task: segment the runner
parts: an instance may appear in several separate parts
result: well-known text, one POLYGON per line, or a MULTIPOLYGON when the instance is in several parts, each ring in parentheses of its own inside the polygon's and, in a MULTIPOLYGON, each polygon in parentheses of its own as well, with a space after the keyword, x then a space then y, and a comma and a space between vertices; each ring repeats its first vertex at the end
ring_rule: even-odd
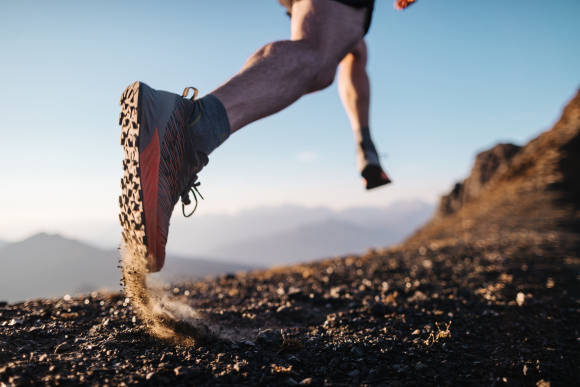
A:
MULTIPOLYGON (((197 175, 208 162, 208 155, 233 133, 252 122, 282 110, 306 94, 326 88, 333 82, 338 67, 339 93, 350 120, 357 144, 357 161, 367 189, 390 183, 389 179, 381 167, 376 149, 372 141, 369 128, 369 112, 370 90, 366 67, 367 50, 364 37, 370 26, 375 0, 279 0, 291 16, 291 39, 269 43, 250 57, 240 72, 206 96, 196 100, 197 89, 187 87, 182 96, 168 92, 155 90, 143 83, 136 82, 126 88, 122 95, 120 123, 122 127, 121 142, 125 152, 120 218, 125 243, 146 245, 148 270, 155 273, 163 267, 170 218, 175 205, 181 197, 184 216, 190 216, 186 211, 192 196, 197 207, 197 175)), ((413 0, 398 0, 395 5, 403 8, 413 0)))

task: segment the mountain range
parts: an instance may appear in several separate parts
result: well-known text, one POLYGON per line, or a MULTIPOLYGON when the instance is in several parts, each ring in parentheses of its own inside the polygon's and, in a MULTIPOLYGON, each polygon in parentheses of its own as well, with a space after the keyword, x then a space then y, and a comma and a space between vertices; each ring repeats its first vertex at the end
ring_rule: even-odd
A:
MULTIPOLYGON (((433 206, 419 201, 409 201, 385 207, 354 208, 338 211, 323 207, 311 208, 291 205, 250 209, 233 215, 204 215, 186 223, 180 218, 173 222, 168 245, 168 257, 163 271, 153 277, 166 282, 172 282, 278 265, 361 252, 370 247, 382 247, 399 242, 428 219, 433 210, 433 206)), ((0 274, 0 300, 18 301, 30 298, 59 296, 102 289, 118 289, 120 274, 117 268, 119 253, 113 248, 117 243, 111 242, 108 247, 60 235, 41 233, 14 243, 0 242, 0 260, 2 267, 0 274)))
MULTIPOLYGON (((416 200, 402 201, 383 207, 358 207, 336 210, 326 207, 309 207, 297 205, 285 205, 251 208, 231 214, 206 214, 184 219, 178 212, 173 217, 166 251, 175 255, 186 256, 192 255, 215 258, 223 260, 240 259, 266 266, 274 264, 284 264, 327 257, 332 255, 362 252, 370 246, 384 246, 400 242, 429 219, 434 210, 434 205, 416 200), (348 238, 340 243, 340 247, 331 244, 337 236, 348 232, 348 238), (280 248, 272 248, 263 242, 270 239, 277 241, 273 245, 280 248)), ((104 248, 119 245, 119 228, 116 223, 98 229, 75 233, 74 237, 104 248)), ((388 196, 388 187, 384 192, 388 196)))
MULTIPOLYGON (((86 243, 53 234, 39 233, 19 242, 5 244, 0 250, 0 260, 2 267, 0 274, 0 301, 12 302, 41 297, 48 298, 77 293, 86 293, 96 290, 120 290, 120 272, 118 268, 119 251, 109 250, 97 248, 86 243)), ((167 282, 196 279, 212 275, 250 270, 252 266, 221 261, 211 261, 207 259, 169 256, 164 272, 155 275, 156 279, 167 282)))
POLYGON ((432 207, 422 203, 406 203, 407 206, 384 208, 355 208, 339 212, 312 222, 299 224, 290 229, 249 238, 225 244, 211 251, 212 255, 218 257, 238 257, 244 261, 259 264, 280 265, 307 261, 332 256, 359 253, 373 247, 383 247, 400 242, 407 236, 426 221, 432 211, 432 207))

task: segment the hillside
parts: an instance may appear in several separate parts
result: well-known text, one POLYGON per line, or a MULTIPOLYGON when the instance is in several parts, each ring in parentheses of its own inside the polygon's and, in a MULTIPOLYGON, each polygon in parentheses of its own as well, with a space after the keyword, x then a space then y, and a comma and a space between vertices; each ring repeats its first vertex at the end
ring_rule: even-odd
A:
POLYGON ((61 297, 67 294, 92 291, 105 288, 114 289, 119 289, 118 260, 117 255, 112 251, 101 250, 74 240, 68 239, 55 235, 40 233, 21 241, 5 245, 0 251, 0 260, 2 267, 0 274, 0 300, 7 301, 21 300, 43 296, 48 297, 61 297))
MULTIPOLYGON (((39 233, 21 241, 7 244, 0 248, 0 260, 2 267, 0 274, 0 301, 8 301, 12 302, 41 297, 47 298, 61 297, 67 294, 88 293, 93 291, 106 289, 114 291, 120 291, 120 276, 118 267, 119 251, 100 249, 80 241, 67 238, 55 234, 39 233)), ((156 279, 167 282, 171 281, 200 279, 208 276, 250 270, 252 266, 233 263, 212 261, 207 259, 171 256, 165 271, 155 276, 156 279)))
POLYGON ((166 322, 175 332, 174 341, 156 339, 135 316, 123 294, 99 294, 80 299, 33 300, 26 303, 0 306, 0 382, 19 384, 87 384, 214 385, 218 384, 269 385, 518 385, 545 386, 578 385, 580 364, 579 332, 580 305, 580 186, 577 172, 580 166, 580 93, 570 102, 554 127, 522 147, 503 144, 477 157, 471 175, 443 198, 436 217, 410 238, 397 247, 312 263, 174 285, 172 301, 195 308, 207 326, 209 335, 195 335, 192 346, 189 326, 183 321, 166 322))
POLYGON ((500 144, 489 150, 478 155, 470 175, 466 180, 456 185, 451 193, 442 198, 436 215, 431 222, 408 240, 408 244, 425 240, 460 237, 467 241, 478 239, 490 233, 509 232, 531 233, 552 230, 576 231, 580 223, 580 176, 578 169, 580 162, 580 98, 578 94, 564 109, 562 116, 552 129, 542 134, 521 148, 510 144, 500 144))

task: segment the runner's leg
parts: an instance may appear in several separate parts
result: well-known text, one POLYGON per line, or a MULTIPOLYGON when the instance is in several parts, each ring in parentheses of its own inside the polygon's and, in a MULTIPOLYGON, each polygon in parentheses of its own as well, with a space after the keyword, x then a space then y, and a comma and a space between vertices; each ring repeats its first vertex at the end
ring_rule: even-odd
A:
POLYGON ((368 189, 386 184, 390 181, 380 166, 379 156, 371 137, 369 126, 370 84, 366 69, 367 57, 367 49, 364 39, 361 39, 354 49, 343 58, 339 66, 338 89, 344 107, 349 118, 356 144, 357 163, 359 171, 364 178, 368 189))
POLYGON ((360 131, 360 128, 369 126, 370 82, 366 71, 367 55, 367 48, 364 39, 357 44, 353 50, 344 57, 339 66, 338 87, 340 97, 349 119, 354 132, 360 131))
POLYGON ((124 148, 125 158, 123 162, 124 176, 121 184, 123 193, 119 199, 121 209, 120 220, 123 227, 123 238, 126 246, 146 247, 147 269, 153 272, 163 268, 170 218, 180 197, 184 206, 191 203, 190 191, 196 201, 197 175, 208 162, 208 155, 226 139, 230 133, 253 121, 279 111, 305 94, 325 87, 332 83, 339 61, 363 38, 367 13, 365 9, 358 9, 330 0, 296 0, 293 5, 291 23, 292 27, 291 40, 268 44, 253 55, 239 73, 212 93, 192 102, 175 94, 155 90, 140 82, 135 82, 126 88, 121 97, 122 111, 120 122, 122 127, 121 142, 124 148))
POLYGON ((358 9, 330 0, 295 0, 292 8, 291 27, 291 40, 273 42, 263 47, 250 57, 241 71, 224 84, 211 93, 225 105, 232 133, 249 123, 277 112, 288 106, 305 94, 325 88, 333 82, 337 66, 341 60, 363 37, 366 9, 358 9))

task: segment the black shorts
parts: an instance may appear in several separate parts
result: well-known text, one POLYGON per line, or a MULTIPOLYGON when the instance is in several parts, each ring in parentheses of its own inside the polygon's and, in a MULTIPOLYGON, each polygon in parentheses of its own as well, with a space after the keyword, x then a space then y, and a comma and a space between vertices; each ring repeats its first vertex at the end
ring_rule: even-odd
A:
MULTIPOLYGON (((374 0, 332 0, 334 1, 357 8, 367 8, 367 13, 365 23, 365 36, 368 31, 370 27, 373 12, 374 8, 374 0)), ((288 15, 291 15, 291 11, 293 0, 278 0, 280 4, 286 8, 288 15)))

